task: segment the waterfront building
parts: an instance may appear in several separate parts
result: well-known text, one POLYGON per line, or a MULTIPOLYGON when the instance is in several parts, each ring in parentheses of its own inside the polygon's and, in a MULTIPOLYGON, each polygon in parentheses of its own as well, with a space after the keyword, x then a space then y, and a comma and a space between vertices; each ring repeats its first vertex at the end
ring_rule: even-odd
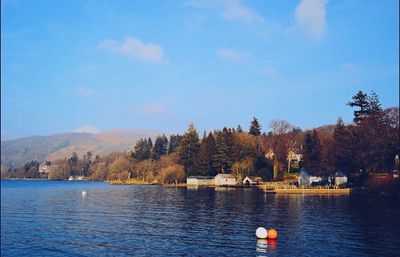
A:
POLYGON ((49 161, 45 161, 39 165, 39 173, 44 174, 48 174, 49 172, 49 168, 51 164, 49 161))
POLYGON ((306 168, 302 168, 300 172, 299 171, 298 181, 298 185, 301 186, 312 186, 314 182, 314 184, 318 183, 322 183, 322 176, 318 175, 320 174, 317 170, 306 168))
POLYGON ((249 186, 254 185, 258 185, 262 183, 263 182, 261 177, 250 176, 246 176, 244 180, 243 181, 243 185, 249 186))
POLYGON ((215 184, 214 177, 208 176, 189 176, 191 177, 187 177, 187 185, 192 186, 214 186, 215 184))
POLYGON ((335 177, 335 185, 340 186, 338 185, 347 184, 348 182, 348 177, 342 173, 340 172, 336 172, 335 177))
POLYGON ((217 186, 234 186, 238 184, 238 180, 231 174, 217 174, 214 178, 216 187, 217 186))

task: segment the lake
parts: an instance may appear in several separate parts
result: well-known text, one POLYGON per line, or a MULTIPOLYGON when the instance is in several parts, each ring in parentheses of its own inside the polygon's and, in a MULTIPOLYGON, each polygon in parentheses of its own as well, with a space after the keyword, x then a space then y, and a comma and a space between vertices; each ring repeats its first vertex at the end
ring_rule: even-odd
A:
POLYGON ((267 195, 258 189, 244 188, 165 188, 157 186, 125 185, 111 185, 99 182, 35 181, 1 181, 1 256, 222 256, 400 256, 400 201, 381 198, 364 198, 353 196, 267 195), (256 240, 255 231, 259 226, 277 229, 279 237, 277 241, 256 240), (87 191, 86 196, 82 196, 82 191, 87 191))

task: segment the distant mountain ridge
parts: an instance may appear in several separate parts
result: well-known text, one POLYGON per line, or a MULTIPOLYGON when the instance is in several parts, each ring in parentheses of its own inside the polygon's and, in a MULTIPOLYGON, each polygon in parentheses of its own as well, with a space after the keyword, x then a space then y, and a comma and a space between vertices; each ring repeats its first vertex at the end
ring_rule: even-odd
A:
POLYGON ((116 152, 121 152, 133 149, 136 142, 141 138, 150 138, 154 139, 157 135, 161 135, 163 132, 148 130, 110 130, 112 131, 100 132, 95 134, 72 132, 57 134, 46 136, 35 136, 5 141, 1 141, 1 165, 9 167, 16 167, 24 165, 27 161, 34 160, 41 162, 45 160, 53 161, 57 159, 69 158, 73 152, 77 152, 80 157, 89 151, 94 155, 104 155, 116 152))

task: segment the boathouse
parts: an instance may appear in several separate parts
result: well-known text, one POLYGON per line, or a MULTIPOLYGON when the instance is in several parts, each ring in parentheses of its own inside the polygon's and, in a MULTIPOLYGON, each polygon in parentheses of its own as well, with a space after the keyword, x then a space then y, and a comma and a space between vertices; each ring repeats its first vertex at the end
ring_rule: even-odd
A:
POLYGON ((298 185, 301 186, 311 186, 314 184, 321 183, 322 181, 322 176, 318 175, 321 173, 314 169, 304 168, 302 168, 299 173, 298 180, 298 185))
POLYGON ((215 185, 218 186, 234 186, 238 184, 238 180, 231 174, 218 174, 214 177, 215 185))
POLYGON ((250 176, 246 176, 242 183, 243 183, 243 185, 249 186, 258 185, 262 183, 262 178, 260 177, 250 176))
POLYGON ((348 177, 341 172, 336 172, 335 177, 335 185, 337 186, 341 185, 349 183, 348 182, 348 177))
POLYGON ((214 177, 208 176, 190 176, 188 177, 187 178, 187 185, 192 186, 215 186, 214 177))

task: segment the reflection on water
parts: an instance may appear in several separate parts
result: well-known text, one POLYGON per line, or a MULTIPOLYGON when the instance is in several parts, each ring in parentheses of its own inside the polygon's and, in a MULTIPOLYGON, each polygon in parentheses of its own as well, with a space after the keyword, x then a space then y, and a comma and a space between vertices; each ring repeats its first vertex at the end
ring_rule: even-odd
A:
POLYGON ((265 239, 259 239, 257 240, 256 251, 259 254, 256 256, 266 256, 268 255, 263 255, 263 253, 268 254, 266 253, 271 253, 269 254, 276 252, 277 248, 277 240, 265 239))
POLYGON ((361 255, 398 256, 400 249, 400 204, 384 199, 368 199, 349 196, 324 196, 278 195, 266 194, 257 189, 245 188, 201 188, 193 189, 184 187, 166 188, 155 186, 122 186, 91 182, 14 181, 1 181, 1 256, 166 256, 275 256, 357 256, 361 255), (277 229, 279 236, 278 241, 256 241, 255 231, 259 226, 277 229), (87 195, 83 198, 82 191, 86 191, 87 195))

